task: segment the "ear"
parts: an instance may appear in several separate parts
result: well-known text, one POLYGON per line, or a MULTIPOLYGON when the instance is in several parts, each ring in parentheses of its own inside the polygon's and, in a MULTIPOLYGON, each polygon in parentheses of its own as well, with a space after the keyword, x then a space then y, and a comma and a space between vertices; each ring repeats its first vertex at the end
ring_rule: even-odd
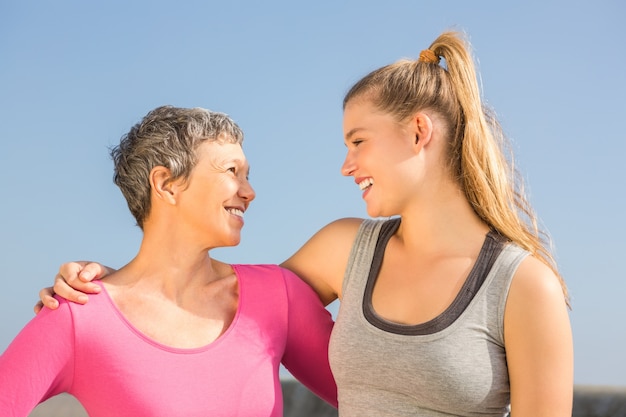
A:
POLYGON ((160 200, 168 204, 176 205, 177 188, 177 181, 172 181, 171 171, 167 168, 162 166, 155 166, 150 172, 149 179, 153 198, 160 200))
POLYGON ((433 122, 431 118, 428 114, 421 112, 417 112, 413 117, 412 122, 412 126, 414 131, 415 137, 415 144, 420 150, 429 144, 432 138, 433 134, 433 122))

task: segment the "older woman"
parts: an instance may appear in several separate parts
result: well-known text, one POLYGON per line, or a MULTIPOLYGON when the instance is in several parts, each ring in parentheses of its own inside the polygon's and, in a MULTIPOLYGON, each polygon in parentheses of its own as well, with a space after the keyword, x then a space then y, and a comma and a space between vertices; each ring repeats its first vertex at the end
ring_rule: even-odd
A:
POLYGON ((138 253, 129 263, 100 282, 103 290, 84 306, 60 300, 58 310, 44 309, 22 330, 0 358, 0 408, 4 416, 26 416, 40 402, 63 391, 75 396, 91 416, 205 416, 209 415, 248 416, 282 416, 282 398, 278 371, 280 361, 311 390, 336 405, 336 388, 328 364, 327 349, 332 320, 314 292, 292 273, 275 265, 230 265, 211 258, 210 249, 238 245, 246 211, 256 195, 248 181, 248 164, 241 146, 244 134, 228 116, 201 109, 162 107, 155 109, 129 131, 112 152, 115 168, 115 179, 144 235, 138 253), (53 330, 54 338, 44 336, 53 330))

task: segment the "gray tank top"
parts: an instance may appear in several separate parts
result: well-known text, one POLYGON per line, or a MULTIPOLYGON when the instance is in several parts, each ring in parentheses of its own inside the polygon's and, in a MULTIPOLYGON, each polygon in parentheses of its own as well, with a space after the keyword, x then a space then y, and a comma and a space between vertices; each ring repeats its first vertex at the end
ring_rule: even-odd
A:
POLYGON ((361 225, 351 252, 343 283, 343 295, 330 343, 329 352, 332 370, 338 386, 340 417, 459 416, 506 416, 509 412, 510 397, 508 372, 504 347, 503 320, 507 296, 512 278, 520 262, 528 253, 493 232, 488 234, 475 264, 459 294, 446 311, 429 322, 412 326, 389 322, 376 314, 372 307, 371 296, 387 242, 399 225, 400 218, 385 221, 367 219, 361 225))

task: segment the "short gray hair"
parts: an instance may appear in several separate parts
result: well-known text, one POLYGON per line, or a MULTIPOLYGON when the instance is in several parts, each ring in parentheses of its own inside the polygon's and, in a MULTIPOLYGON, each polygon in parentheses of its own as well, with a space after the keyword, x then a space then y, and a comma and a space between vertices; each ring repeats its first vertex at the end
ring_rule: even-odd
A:
POLYGON ((220 143, 230 143, 243 144, 243 132, 239 127, 228 115, 199 108, 179 108, 171 106, 162 106, 151 111, 125 135, 121 139, 119 145, 112 148, 110 154, 114 163, 114 182, 119 187, 138 226, 143 230, 143 223, 150 213, 151 205, 150 201, 151 192, 149 178, 151 170, 158 165, 170 169, 172 176, 171 181, 181 179, 186 182, 197 162, 196 150, 200 144, 206 141, 216 141, 220 143))

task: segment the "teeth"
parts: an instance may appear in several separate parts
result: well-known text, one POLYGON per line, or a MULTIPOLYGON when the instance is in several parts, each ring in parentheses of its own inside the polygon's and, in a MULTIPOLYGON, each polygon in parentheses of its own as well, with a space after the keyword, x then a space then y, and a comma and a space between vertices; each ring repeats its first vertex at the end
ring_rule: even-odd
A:
POLYGON ((361 190, 363 190, 371 186, 374 182, 372 178, 367 178, 359 183, 358 185, 361 190))
POLYGON ((232 214, 239 216, 239 217, 243 217, 244 213, 244 212, 238 209, 234 208, 227 208, 226 210, 232 214))

